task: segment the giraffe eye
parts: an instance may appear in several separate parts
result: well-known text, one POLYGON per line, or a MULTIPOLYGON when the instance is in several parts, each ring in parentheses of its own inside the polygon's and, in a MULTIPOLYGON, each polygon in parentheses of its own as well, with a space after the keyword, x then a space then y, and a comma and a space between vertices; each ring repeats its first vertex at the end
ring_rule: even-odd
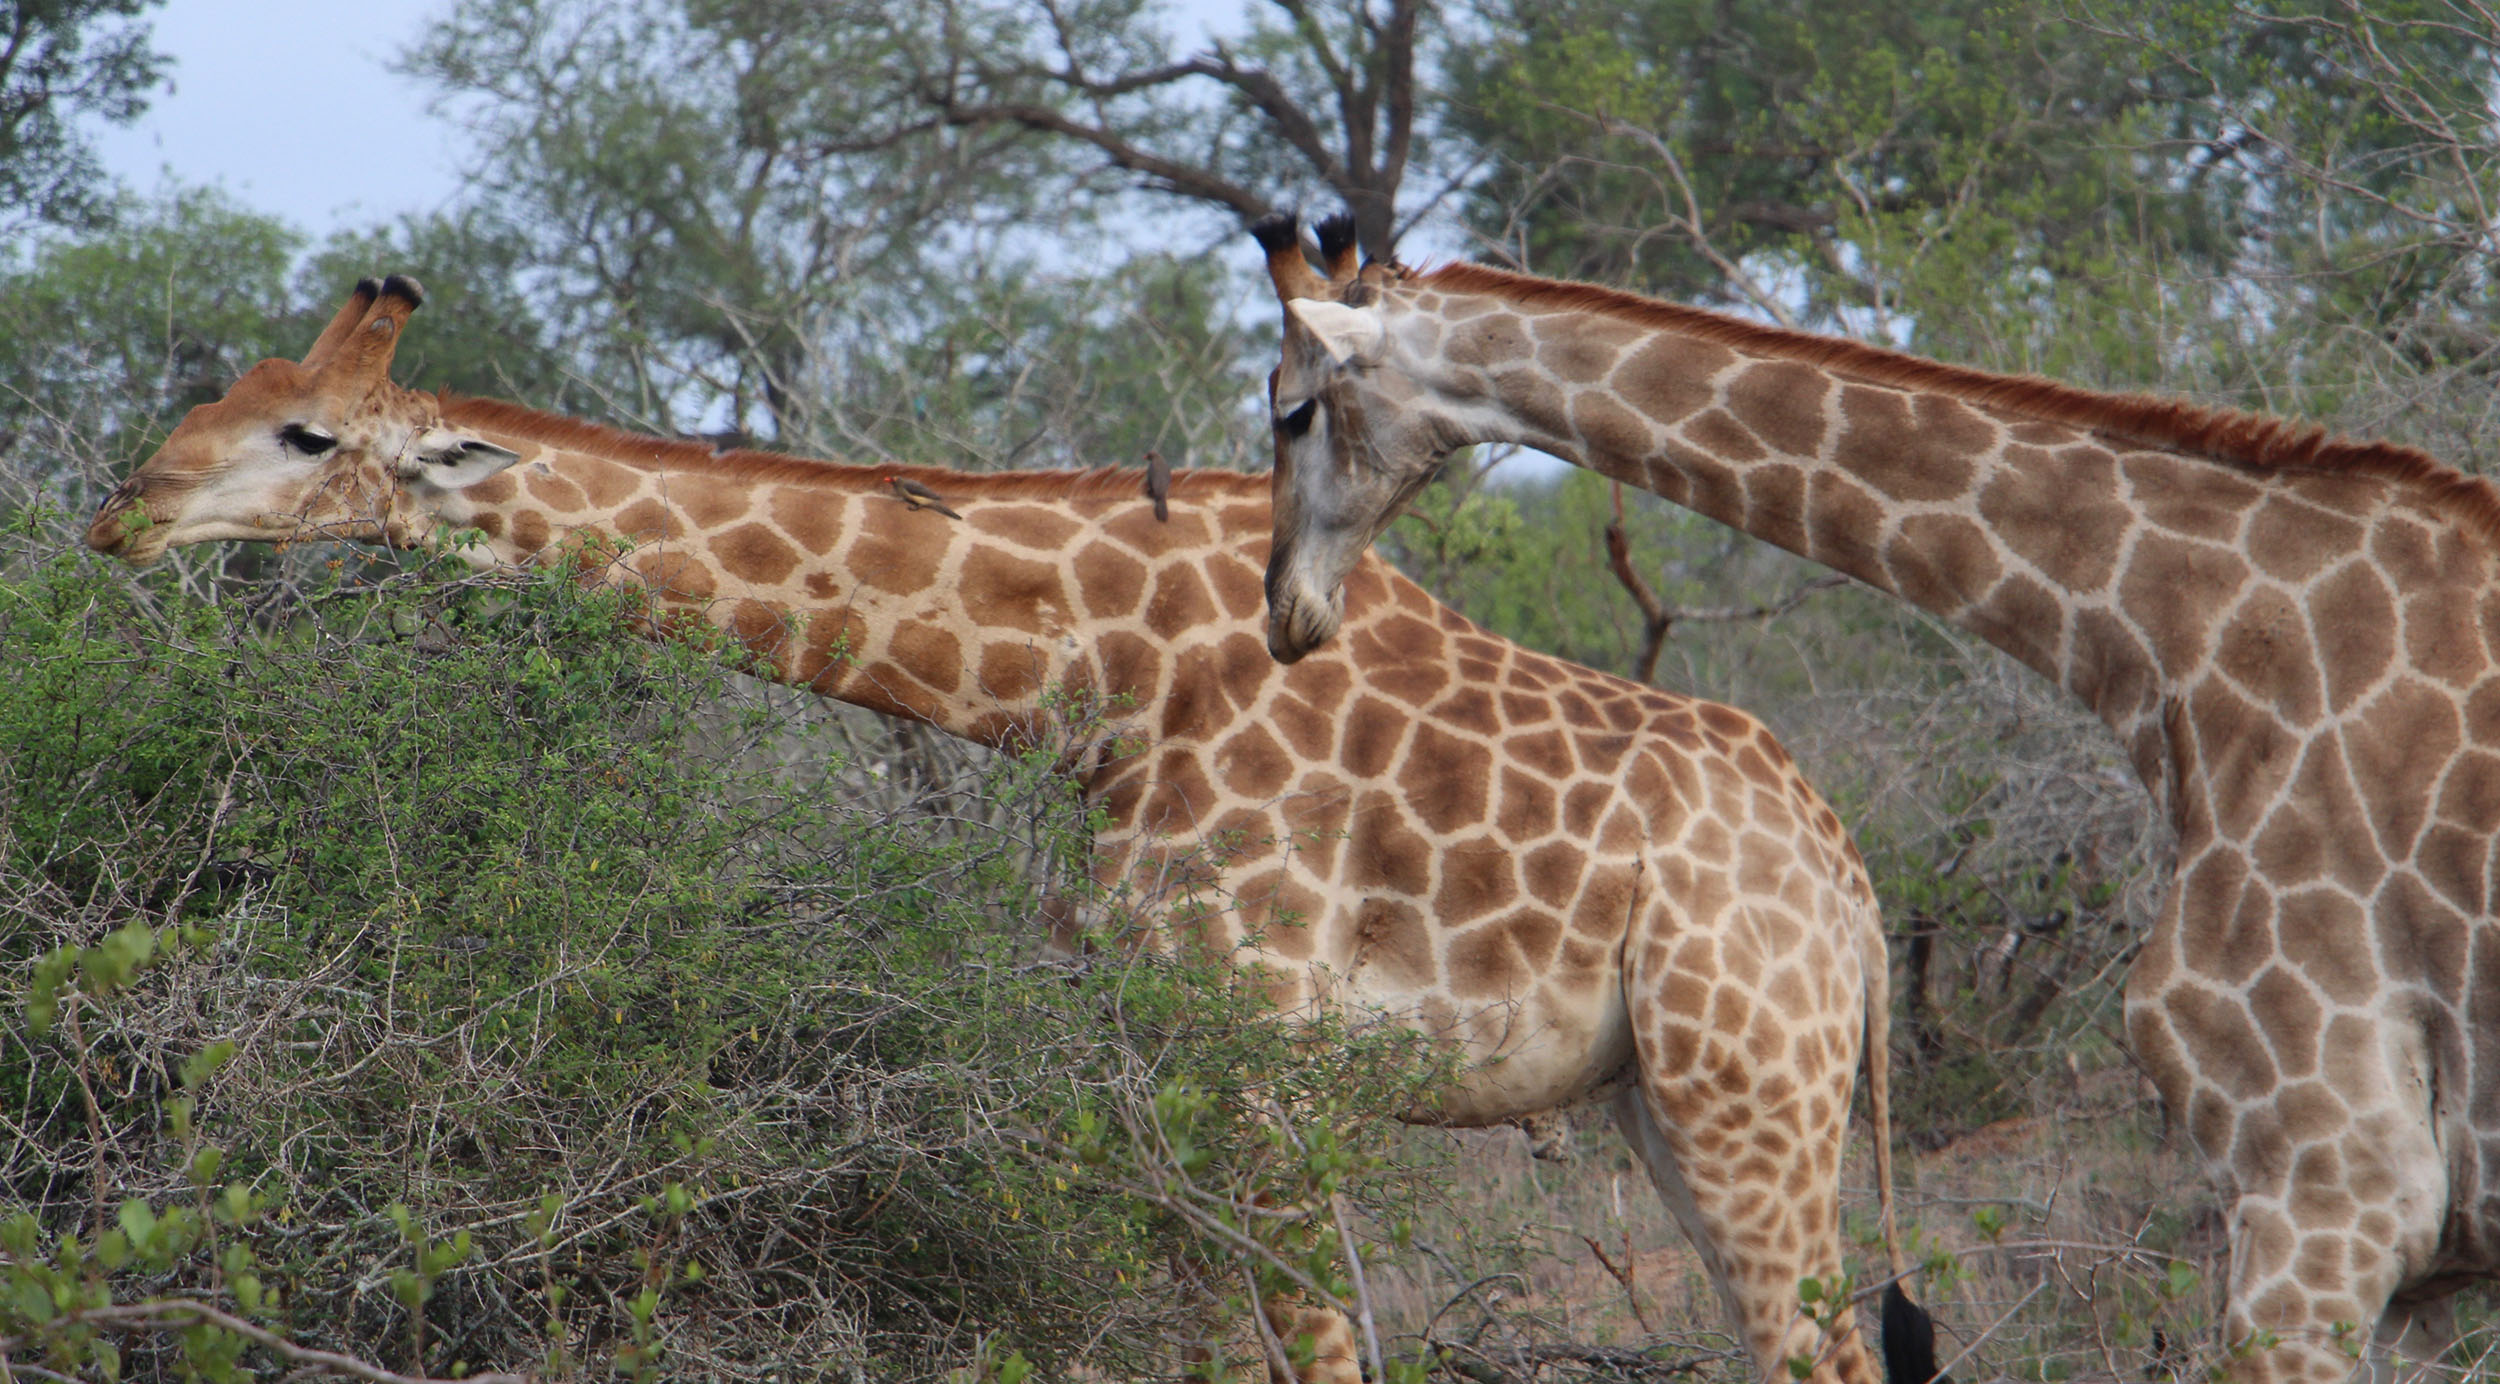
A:
POLYGON ((337 446, 337 437, 321 429, 303 423, 291 423, 281 428, 278 435, 281 442, 289 448, 308 456, 317 456, 337 446))
POLYGON ((1287 436, 1297 438, 1307 434, 1314 420, 1317 402, 1314 398, 1306 401, 1285 415, 1278 421, 1278 425, 1287 436))

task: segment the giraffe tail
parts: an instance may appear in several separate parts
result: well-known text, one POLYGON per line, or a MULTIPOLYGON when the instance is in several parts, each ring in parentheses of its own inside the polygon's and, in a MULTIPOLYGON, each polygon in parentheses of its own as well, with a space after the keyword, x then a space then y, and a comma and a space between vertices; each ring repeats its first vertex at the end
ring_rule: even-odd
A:
POLYGON ((1889 1023, 1891 1014, 1889 957, 1880 923, 1873 930, 1875 941, 1868 949, 1863 1042, 1880 1218, 1892 1277, 1882 1296, 1881 1343, 1887 1384, 1952 1384, 1938 1374, 1935 1329, 1929 1313, 1911 1300, 1903 1286, 1910 1271, 1896 1215, 1889 1085, 1890 1067, 1889 1023))

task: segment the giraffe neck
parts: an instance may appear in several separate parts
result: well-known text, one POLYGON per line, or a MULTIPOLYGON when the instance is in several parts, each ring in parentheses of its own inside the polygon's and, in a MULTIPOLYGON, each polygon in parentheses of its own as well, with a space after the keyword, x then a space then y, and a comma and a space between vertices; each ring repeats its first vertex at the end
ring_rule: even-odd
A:
POLYGON ((636 437, 485 401, 457 401, 447 416, 521 455, 508 472, 426 503, 420 516, 394 526, 394 543, 468 529, 483 531, 485 556, 508 565, 543 563, 584 548, 609 564, 611 581, 647 591, 662 626, 700 620, 743 644, 774 679, 990 745, 1034 744, 1061 692, 1110 694, 1151 682, 1182 642, 1216 642, 1202 627, 1255 620, 1261 599, 1255 562, 1236 551, 1264 541, 1269 513, 1263 478, 1193 472, 1176 477, 1169 519, 1159 521, 1134 472, 961 474, 924 468, 866 468, 636 437), (891 483, 899 475, 926 489, 907 495, 891 483))
POLYGON ((1423 393, 1447 404, 1441 422, 1447 442, 1521 441, 1664 497, 1900 596, 1990 642, 2079 696, 2121 737, 2149 787, 2174 787, 2175 712, 2222 667, 2234 697, 2291 724, 2311 723, 2358 693, 2322 684, 2316 652, 2339 631, 2307 619, 2302 608, 2381 609, 2380 629, 2392 626, 2396 593, 2364 574, 2371 533, 2394 519, 2447 571, 2482 580, 2490 551, 2456 477, 2406 449, 2325 443, 2314 433, 2275 437, 2279 425, 1983 374, 1610 293, 1536 281, 1544 296, 1521 297, 1511 276, 1462 266, 1384 291, 1391 351, 1419 358, 1423 393), (2234 647, 2225 630, 2265 629, 2264 647, 2234 647))

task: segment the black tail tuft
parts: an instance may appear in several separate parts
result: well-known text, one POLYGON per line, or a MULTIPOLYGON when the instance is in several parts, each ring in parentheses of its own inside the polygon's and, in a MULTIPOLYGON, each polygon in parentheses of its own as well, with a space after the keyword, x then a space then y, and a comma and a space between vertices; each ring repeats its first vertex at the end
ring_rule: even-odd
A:
POLYGON ((1292 212, 1276 211, 1262 216, 1250 224, 1248 229, 1264 250, 1272 254, 1298 243, 1298 218, 1292 212))
POLYGON ((1950 1380, 1938 1376, 1934 1325, 1929 1314, 1910 1300, 1897 1282, 1887 1286, 1884 1296, 1881 1339, 1888 1384, 1951 1384, 1950 1380))
POLYGON ((1350 212, 1340 212, 1325 218, 1316 225, 1315 230, 1324 261, 1332 262, 1354 245, 1357 233, 1356 220, 1350 212))

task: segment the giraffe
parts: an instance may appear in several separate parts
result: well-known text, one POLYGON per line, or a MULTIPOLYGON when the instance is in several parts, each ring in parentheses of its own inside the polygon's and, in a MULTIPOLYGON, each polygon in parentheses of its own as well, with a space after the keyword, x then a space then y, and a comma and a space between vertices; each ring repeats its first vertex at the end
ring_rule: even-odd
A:
POLYGON ((2129 1042, 2222 1190, 2231 1230, 2225 1335, 2242 1381, 2343 1379, 2375 1332, 2374 1362, 2438 1348, 2453 1287, 2500 1271, 2500 930, 2492 913, 2500 813, 2500 492, 2407 447, 2341 440, 2289 422, 1990 374, 1615 292, 1458 262, 1428 272, 1353 263, 1341 228, 1322 226, 1323 275, 1283 217, 1255 226, 1288 324, 1272 397, 1278 452, 1269 642, 1279 659, 1302 657, 1332 634, 1339 579, 1450 451, 1476 442, 1520 442, 1635 485, 1885 590, 1984 638, 2082 699, 2116 735, 2177 836, 2174 875, 2126 992, 2129 1042))
MULTIPOLYGON (((1056 693, 1130 707, 1062 760, 1102 819, 1093 868, 1108 883, 1206 862, 1200 893, 1225 905, 1162 926, 1156 945, 1190 944, 1236 961, 1286 1016, 1347 1011, 1403 1024, 1456 1052, 1458 1075, 1415 1120, 1454 1125, 1501 1124, 1611 1089, 1619 1125, 1697 1247, 1766 1380, 1805 1356, 1816 1379, 1872 1384, 1876 1368, 1844 1311, 1824 1327, 1800 1309, 1799 1280, 1843 1273, 1837 1191, 1855 1069, 1865 1062, 1883 1220, 1892 1254, 1887 1066, 1888 975, 1871 886, 1842 824, 1761 724, 1740 711, 1648 688, 1523 650, 1473 625, 1374 558, 1351 570, 1344 642, 1287 670, 1262 647, 1260 553, 1272 520, 1264 477, 1208 471, 966 473, 900 466, 862 467, 642 437, 497 401, 415 392, 389 380, 390 355, 422 291, 399 276, 360 284, 302 361, 265 360, 185 421, 100 507, 88 543, 136 565, 204 540, 331 538, 407 547, 470 534, 457 550, 482 569, 590 553, 593 578, 646 594, 655 627, 698 621, 743 644, 767 677, 993 746, 1044 743, 1056 693), (1635 1035, 1633 1012, 1665 1016, 1635 1035)), ((1355 1342, 1341 1317, 1279 1308, 1276 1327, 1313 1336, 1313 1380, 1356 1381, 1355 1342)))

